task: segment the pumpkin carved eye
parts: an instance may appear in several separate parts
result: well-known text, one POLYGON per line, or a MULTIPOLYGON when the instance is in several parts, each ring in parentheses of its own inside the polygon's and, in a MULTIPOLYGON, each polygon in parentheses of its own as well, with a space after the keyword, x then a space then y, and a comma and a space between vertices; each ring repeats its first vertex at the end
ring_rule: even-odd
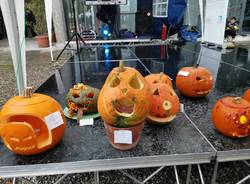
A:
POLYGON ((203 79, 200 77, 196 77, 197 82, 198 81, 201 81, 203 79))
POLYGON ((144 86, 143 82, 136 76, 132 77, 132 78, 129 83, 130 86, 135 89, 142 89, 144 86))
POLYGON ((111 89, 112 88, 117 87, 120 83, 120 79, 118 77, 114 77, 110 84, 111 89))

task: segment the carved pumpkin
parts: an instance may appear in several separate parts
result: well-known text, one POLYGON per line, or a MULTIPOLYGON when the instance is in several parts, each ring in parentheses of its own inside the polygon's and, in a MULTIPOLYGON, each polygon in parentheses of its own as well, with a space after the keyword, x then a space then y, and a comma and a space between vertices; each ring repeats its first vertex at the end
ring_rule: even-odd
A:
POLYGON ((212 119, 215 127, 218 131, 227 136, 239 138, 241 137, 245 137, 250 135, 250 103, 243 99, 239 97, 224 97, 216 102, 215 106, 212 110, 212 119))
POLYGON ((112 126, 119 127, 128 127, 143 123, 149 111, 150 107, 150 100, 151 96, 149 87, 142 75, 135 69, 130 67, 124 67, 122 63, 120 63, 120 66, 113 69, 108 76, 100 92, 98 100, 98 110, 100 114, 104 121, 112 126))
POLYGON ((63 115, 63 112, 60 105, 52 98, 48 96, 36 93, 31 96, 31 92, 27 92, 25 96, 17 96, 10 99, 3 107, 1 112, 0 123, 0 133, 4 143, 7 147, 9 149, 15 153, 23 155, 28 155, 37 154, 45 151, 51 148, 57 144, 61 139, 63 137, 66 126, 66 121, 63 115))
POLYGON ((99 93, 99 89, 98 89, 79 83, 79 84, 72 86, 74 87, 70 89, 66 97, 66 103, 68 107, 69 116, 72 117, 76 112, 77 114, 77 120, 79 121, 82 117, 83 114, 94 113, 98 112, 97 111, 97 101, 99 93))
POLYGON ((250 89, 249 89, 247 90, 246 90, 243 96, 243 98, 249 102, 250 102, 250 89))
POLYGON ((151 101, 152 105, 151 106, 151 110, 148 116, 147 117, 150 121, 150 122, 158 124, 165 124, 173 120, 178 112, 179 112, 179 109, 180 105, 178 96, 176 94, 172 88, 168 84, 162 83, 155 83, 150 86, 151 87, 152 97, 151 101))
POLYGON ((210 71, 203 67, 183 67, 178 73, 176 79, 176 86, 181 93, 187 96, 192 97, 202 97, 208 95, 208 94, 211 90, 213 86, 213 80, 212 75, 210 71))
POLYGON ((157 73, 159 74, 151 74, 145 77, 145 80, 150 84, 159 83, 163 83, 167 84, 172 87, 173 85, 172 86, 172 81, 170 77, 168 75, 161 73, 157 73))

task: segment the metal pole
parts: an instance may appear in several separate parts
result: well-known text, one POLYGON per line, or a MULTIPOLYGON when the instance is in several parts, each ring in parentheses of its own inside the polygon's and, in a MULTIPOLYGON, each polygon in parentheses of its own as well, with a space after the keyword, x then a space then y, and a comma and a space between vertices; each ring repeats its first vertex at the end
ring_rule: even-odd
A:
POLYGON ((94 173, 95 184, 99 184, 100 183, 99 178, 99 172, 97 171, 95 172, 94 173))
POLYGON ((131 179, 136 183, 141 184, 145 183, 143 182, 142 182, 135 178, 129 174, 122 170, 119 170, 121 173, 125 175, 131 179))
POLYGON ((250 175, 247 176, 235 184, 241 184, 248 180, 249 178, 250 180, 250 175))
POLYGON ((211 184, 216 184, 217 173, 219 164, 220 163, 216 160, 214 168, 213 176, 212 179, 211 184))
POLYGON ((179 184, 180 184, 179 179, 177 168, 178 167, 174 166, 174 170, 176 179, 176 183, 179 184))
POLYGON ((16 182, 16 178, 13 178, 12 183, 13 184, 17 183, 16 182))
POLYGON ((159 168, 149 176, 142 182, 145 183, 158 173, 164 168, 166 167, 164 166, 163 166, 159 168))
POLYGON ((203 175, 200 167, 200 164, 197 165, 200 177, 201 183, 204 184, 205 184, 204 181, 203 175))
POLYGON ((54 184, 59 184, 63 179, 67 177, 67 174, 65 174, 57 180, 54 184))
POLYGON ((188 165, 187 176, 186 180, 186 184, 189 184, 190 182, 191 175, 192 165, 188 165))

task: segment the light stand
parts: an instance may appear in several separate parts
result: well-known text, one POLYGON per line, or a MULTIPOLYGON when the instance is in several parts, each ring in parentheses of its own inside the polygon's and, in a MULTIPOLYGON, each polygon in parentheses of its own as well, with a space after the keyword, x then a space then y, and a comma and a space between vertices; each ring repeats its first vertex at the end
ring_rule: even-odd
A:
POLYGON ((58 60, 67 47, 74 38, 75 38, 76 43, 77 47, 77 53, 79 61, 80 61, 80 54, 79 41, 81 41, 85 46, 86 44, 80 35, 77 31, 76 15, 75 10, 75 0, 72 0, 73 8, 74 25, 74 32, 71 38, 70 39, 59 54, 56 59, 58 60))

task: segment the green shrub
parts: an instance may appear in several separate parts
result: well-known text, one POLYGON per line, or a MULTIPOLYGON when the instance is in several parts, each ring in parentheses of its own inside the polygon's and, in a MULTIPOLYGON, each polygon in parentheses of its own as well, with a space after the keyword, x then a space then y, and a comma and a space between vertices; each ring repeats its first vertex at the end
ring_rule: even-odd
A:
POLYGON ((38 35, 42 35, 42 34, 47 32, 45 9, 44 0, 26 0, 25 3, 25 7, 32 11, 35 17, 36 21, 36 23, 34 27, 35 31, 38 35))

